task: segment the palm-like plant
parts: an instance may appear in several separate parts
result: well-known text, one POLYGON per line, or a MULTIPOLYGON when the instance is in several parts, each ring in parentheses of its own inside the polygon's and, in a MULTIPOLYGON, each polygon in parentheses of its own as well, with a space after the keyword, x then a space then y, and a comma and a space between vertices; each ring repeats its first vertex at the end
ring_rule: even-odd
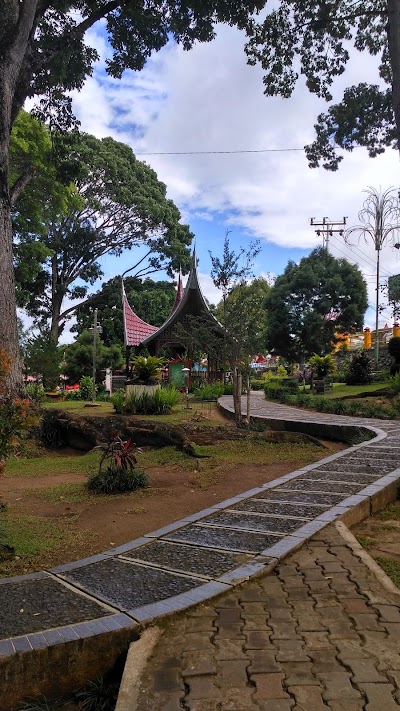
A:
POLYGON ((132 359, 133 373, 134 379, 143 384, 151 384, 159 382, 161 378, 161 367, 163 364, 163 359, 153 356, 143 357, 145 356, 137 356, 132 359))
POLYGON ((334 372, 336 368, 336 364, 334 359, 331 355, 321 356, 314 354, 314 356, 309 360, 309 364, 312 368, 314 374, 316 378, 321 379, 325 377, 334 372))

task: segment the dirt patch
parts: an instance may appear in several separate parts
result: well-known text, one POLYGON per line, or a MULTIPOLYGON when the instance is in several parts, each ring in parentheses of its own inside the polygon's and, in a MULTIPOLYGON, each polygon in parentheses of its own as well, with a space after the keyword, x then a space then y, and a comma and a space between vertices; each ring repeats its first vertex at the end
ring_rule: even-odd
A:
MULTIPOLYGON (((18 575, 79 559, 127 542, 225 499, 272 480, 297 468, 299 464, 310 463, 341 449, 345 446, 330 442, 321 447, 313 443, 246 444, 254 453, 253 462, 248 462, 249 456, 241 442, 230 445, 240 451, 241 461, 230 461, 230 451, 226 443, 221 443, 224 456, 214 468, 213 458, 197 459, 171 448, 156 451, 158 457, 165 454, 165 463, 144 467, 150 478, 151 487, 128 494, 116 496, 89 495, 85 487, 87 477, 85 473, 62 471, 60 454, 55 461, 54 472, 48 471, 45 476, 18 476, 18 472, 2 480, 2 492, 10 508, 3 518, 19 530, 24 524, 27 537, 39 521, 40 536, 46 536, 46 521, 49 528, 49 545, 40 550, 22 553, 17 559, 0 563, 0 575, 18 575), (271 454, 260 452, 260 447, 275 449, 271 454)), ((155 456, 150 450, 142 456, 155 456)), ((18 548, 12 537, 8 542, 18 548)), ((94 455, 80 455, 83 460, 94 455)))

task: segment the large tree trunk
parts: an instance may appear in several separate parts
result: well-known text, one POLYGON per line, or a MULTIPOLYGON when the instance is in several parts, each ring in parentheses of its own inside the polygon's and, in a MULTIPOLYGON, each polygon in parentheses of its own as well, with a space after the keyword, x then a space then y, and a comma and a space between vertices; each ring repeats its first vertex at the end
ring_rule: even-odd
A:
POLYGON ((63 299, 63 294, 59 292, 61 291, 53 290, 52 307, 52 313, 50 333, 52 339, 57 346, 59 338, 60 332, 60 318, 61 310, 63 299))
POLYGON ((241 395, 242 387, 242 380, 240 372, 237 366, 235 364, 232 369, 233 385, 233 399, 235 419, 236 425, 239 426, 242 424, 241 395))
POLYGON ((4 184, 0 186, 1 199, 0 204, 0 322, 0 346, 7 352, 11 359, 11 368, 4 382, 7 393, 14 395, 20 394, 23 389, 22 369, 20 359, 18 334, 16 314, 16 308, 14 274, 12 252, 12 229, 9 199, 4 184))
POLYGON ((400 0, 387 0, 388 14, 387 32, 391 67, 392 71, 392 101, 396 125, 398 148, 400 151, 400 0))

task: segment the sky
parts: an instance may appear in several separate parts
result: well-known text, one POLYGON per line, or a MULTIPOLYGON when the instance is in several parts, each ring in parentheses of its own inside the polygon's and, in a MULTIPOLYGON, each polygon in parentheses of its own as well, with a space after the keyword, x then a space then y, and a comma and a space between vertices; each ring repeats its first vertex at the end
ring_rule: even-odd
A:
MULTIPOLYGON (((371 160, 363 148, 346 155, 337 172, 309 168, 303 151, 281 151, 276 149, 301 148, 314 139, 313 126, 319 113, 327 110, 327 104, 309 93, 301 80, 291 99, 264 97, 261 68, 246 65, 243 33, 233 28, 221 26, 213 43, 196 45, 189 53, 172 43, 152 56, 141 73, 125 72, 121 81, 112 79, 105 74, 105 61, 110 55, 102 22, 87 34, 87 43, 99 50, 100 60, 81 91, 73 95, 73 107, 83 130, 100 138, 110 136, 131 146, 136 155, 152 166, 167 187, 167 195, 176 203, 195 236, 201 282, 205 296, 212 302, 218 301, 219 295, 211 281, 209 250, 215 255, 221 255, 226 229, 233 249, 247 248, 253 239, 261 240, 261 251, 254 264, 254 275, 281 274, 289 260, 297 261, 322 242, 309 224, 309 218, 340 220, 345 216, 349 225, 356 224, 367 186, 387 188, 400 185, 400 166, 397 152, 391 151, 371 160), (217 151, 258 151, 273 148, 275 152, 221 154, 217 151), (188 153, 197 151, 216 151, 212 154, 153 155, 157 153, 188 153)), ((330 240, 330 252, 337 257, 345 256, 360 267, 368 283, 370 305, 375 299, 376 254, 372 243, 354 242, 354 247, 348 248, 338 234, 330 240)), ((335 82, 334 100, 340 100, 345 87, 362 81, 379 82, 376 59, 353 50, 348 71, 335 82)), ((133 260, 132 252, 118 258, 107 256, 102 261, 105 280, 123 272, 133 260)), ((381 255, 383 275, 400 273, 400 251, 386 246, 381 255)), ((366 314, 366 324, 374 325, 374 312, 371 307, 366 314)), ((380 317, 380 324, 392 321, 388 308, 380 317)), ((67 329, 63 340, 72 340, 67 329)), ((166 278, 161 271, 155 278, 166 278)))

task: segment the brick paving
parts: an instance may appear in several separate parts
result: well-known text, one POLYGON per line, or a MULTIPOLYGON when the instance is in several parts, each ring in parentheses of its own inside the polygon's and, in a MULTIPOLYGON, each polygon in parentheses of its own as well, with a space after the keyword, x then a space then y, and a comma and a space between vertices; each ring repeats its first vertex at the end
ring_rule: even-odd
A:
POLYGON ((393 711, 400 708, 400 598, 386 590, 365 564, 355 555, 334 526, 330 525, 312 538, 271 573, 247 582, 226 594, 166 621, 163 626, 164 630, 142 677, 137 711, 393 711))

